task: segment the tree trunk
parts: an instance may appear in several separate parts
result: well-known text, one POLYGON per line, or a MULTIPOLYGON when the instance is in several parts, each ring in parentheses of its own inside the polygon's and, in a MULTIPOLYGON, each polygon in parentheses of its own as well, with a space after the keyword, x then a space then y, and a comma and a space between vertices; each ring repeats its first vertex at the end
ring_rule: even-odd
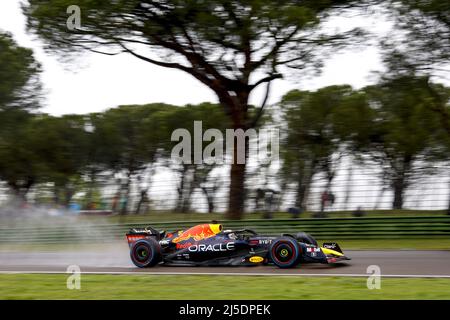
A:
POLYGON ((412 157, 408 155, 404 155, 402 159, 401 165, 401 169, 397 171, 395 178, 394 176, 393 185, 394 192, 393 209, 395 210, 399 210, 403 208, 404 196, 404 192, 407 186, 408 181, 406 177, 411 167, 412 161, 412 157))
POLYGON ((297 187, 296 203, 296 207, 300 209, 303 212, 307 210, 307 202, 308 194, 311 183, 315 170, 316 163, 315 160, 311 160, 310 165, 304 164, 302 168, 301 167, 299 172, 300 176, 297 187))
POLYGON ((75 193, 75 189, 69 185, 67 185, 63 187, 64 193, 64 202, 63 204, 65 208, 69 208, 70 204, 71 201, 75 193))
POLYGON ((449 192, 448 205, 447 214, 450 215, 450 179, 449 181, 449 192))
POLYGON ((120 213, 125 216, 128 212, 128 207, 130 194, 131 180, 132 172, 129 172, 127 176, 127 179, 124 190, 125 191, 124 202, 120 204, 122 205, 120 213))
POLYGON ((215 208, 214 201, 214 194, 215 196, 214 188, 210 188, 213 190, 209 191, 207 187, 202 187, 201 189, 205 196, 207 201, 208 207, 208 213, 213 213, 215 208))
POLYGON ((304 211, 304 203, 306 192, 306 186, 304 181, 301 177, 301 179, 299 179, 297 187, 296 198, 295 206, 301 210, 302 211, 304 211))
POLYGON ((349 210, 349 202, 351 197, 352 187, 353 168, 353 167, 351 164, 350 167, 348 169, 347 175, 346 186, 344 202, 344 210, 349 210))
POLYGON ((28 177, 27 177, 25 182, 21 184, 16 181, 7 181, 8 186, 13 190, 14 194, 17 198, 19 200, 20 204, 23 204, 27 202, 27 196, 31 188, 35 185, 35 181, 34 177, 30 176, 28 177))
POLYGON ((245 182, 246 164, 238 164, 234 163, 231 165, 230 180, 229 205, 227 217, 231 219, 241 219, 244 211, 245 189, 245 182))
POLYGON ((207 196, 208 209, 208 213, 213 213, 215 209, 214 202, 213 198, 211 196, 207 196))
POLYGON ((93 198, 93 194, 96 183, 96 172, 95 170, 91 170, 89 175, 90 177, 90 179, 87 193, 86 197, 86 201, 85 208, 83 209, 88 209, 92 207, 93 198))
POLYGON ((334 201, 334 196, 331 192, 331 187, 335 174, 332 168, 332 164, 330 159, 328 162, 326 166, 326 175, 327 183, 321 197, 320 216, 322 218, 327 216, 327 212, 326 211, 327 207, 331 207, 333 205, 334 201))
POLYGON ((397 209, 399 210, 403 208, 403 202, 404 184, 403 179, 399 178, 394 182, 394 193, 393 208, 394 210, 397 209))
POLYGON ((404 196, 404 192, 406 188, 406 181, 405 176, 403 173, 394 179, 393 186, 394 191, 393 208, 395 210, 400 210, 403 208, 404 196))
POLYGON ((141 190, 140 193, 140 198, 135 211, 135 214, 139 214, 141 210, 142 206, 146 201, 147 203, 147 190, 141 190))
POLYGON ((213 200, 208 198, 208 213, 210 213, 210 214, 214 212, 214 208, 215 209, 213 200))
MULTIPOLYGON (((238 155, 238 150, 237 139, 235 139, 233 146, 233 158, 230 171, 230 184, 228 210, 225 216, 229 219, 241 219, 244 213, 244 209, 246 194, 245 186, 246 170, 246 164, 248 159, 249 143, 248 139, 245 139, 245 160, 243 164, 237 163, 238 155)), ((248 102, 249 92, 241 92, 235 97, 233 97, 232 102, 227 105, 230 110, 234 130, 242 129, 244 131, 248 129, 248 102)))
POLYGON ((179 174, 181 174, 179 187, 177 189, 178 195, 176 211, 182 213, 186 213, 188 210, 189 205, 187 203, 187 193, 189 186, 188 175, 190 172, 189 165, 183 164, 179 174))
POLYGON ((27 194, 34 184, 34 180, 33 178, 29 178, 23 185, 18 184, 17 181, 9 181, 7 182, 8 186, 12 189, 14 194, 21 204, 26 203, 27 199, 27 194))
POLYGON ((152 178, 154 174, 155 170, 155 169, 151 164, 150 171, 150 177, 145 177, 145 172, 140 174, 137 178, 138 182, 137 184, 139 189, 140 197, 137 205, 135 210, 135 214, 140 214, 142 209, 144 208, 146 210, 143 212, 149 211, 149 206, 150 200, 148 194, 151 188, 152 182, 152 178), (142 186, 141 183, 143 179, 147 179, 146 180, 147 183, 142 186))
POLYGON ((191 206, 191 202, 189 198, 191 194, 189 191, 186 196, 183 199, 181 210, 182 213, 189 213, 191 206))
POLYGON ((56 185, 56 182, 53 188, 53 201, 56 206, 60 205, 60 199, 59 186, 56 185))
POLYGON ((284 179, 280 186, 280 195, 277 202, 276 209, 278 212, 282 211, 282 207, 284 199, 284 194, 285 196, 288 192, 285 191, 288 189, 287 181, 285 180, 284 179))
POLYGON ((119 206, 120 206, 121 189, 121 185, 113 197, 111 204, 111 210, 113 213, 117 213, 118 212, 120 208, 119 206))

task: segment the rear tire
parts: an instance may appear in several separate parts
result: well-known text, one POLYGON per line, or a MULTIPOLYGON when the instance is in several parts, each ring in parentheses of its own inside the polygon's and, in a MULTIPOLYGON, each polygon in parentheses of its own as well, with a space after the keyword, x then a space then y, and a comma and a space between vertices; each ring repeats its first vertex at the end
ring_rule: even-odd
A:
POLYGON ((135 242, 132 247, 130 251, 130 256, 132 261, 137 267, 142 268, 155 266, 157 264, 161 261, 161 248, 159 244, 155 239, 151 238, 142 239, 135 242))
POLYGON ((273 263, 280 268, 292 268, 298 265, 300 260, 301 250, 300 246, 296 240, 290 237, 282 237, 273 241, 269 249, 269 256, 273 263))

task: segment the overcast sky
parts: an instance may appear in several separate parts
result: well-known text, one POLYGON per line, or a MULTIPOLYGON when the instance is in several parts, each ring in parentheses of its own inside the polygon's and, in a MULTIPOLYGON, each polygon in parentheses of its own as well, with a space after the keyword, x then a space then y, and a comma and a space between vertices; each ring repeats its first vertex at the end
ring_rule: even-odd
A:
MULTIPOLYGON (((158 102, 180 105, 207 101, 216 102, 217 100, 213 92, 195 79, 181 71, 167 69, 151 65, 126 54, 111 57, 97 54, 88 54, 74 64, 65 64, 58 61, 57 57, 44 52, 40 42, 25 32, 25 19, 20 10, 20 0, 0 0, 0 29, 10 32, 21 46, 32 48, 38 61, 42 63, 44 71, 42 77, 46 92, 43 111, 55 115, 74 113, 79 114, 103 110, 125 104, 140 104, 158 102)), ((277 102, 290 89, 316 89, 328 85, 348 83, 358 89, 374 81, 372 71, 381 69, 379 53, 374 47, 362 50, 347 52, 335 56, 326 62, 323 72, 320 76, 298 82, 295 76, 274 82, 270 103, 277 102)), ((362 24, 380 32, 388 30, 388 25, 378 18, 366 18, 344 19, 334 21, 335 26, 362 24)), ((262 99, 262 92, 258 91, 251 97, 252 103, 258 104, 262 99)))

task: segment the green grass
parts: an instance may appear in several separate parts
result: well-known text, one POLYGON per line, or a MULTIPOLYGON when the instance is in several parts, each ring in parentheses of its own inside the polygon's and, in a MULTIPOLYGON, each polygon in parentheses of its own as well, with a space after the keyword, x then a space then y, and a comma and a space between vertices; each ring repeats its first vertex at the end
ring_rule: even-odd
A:
POLYGON ((371 299, 450 299, 450 279, 414 279, 384 278, 381 282, 381 289, 369 290, 366 285, 367 278, 321 277, 291 277, 269 276, 184 276, 162 275, 158 276, 148 275, 81 275, 81 290, 67 290, 66 285, 67 275, 15 275, 0 275, 0 299, 176 299, 227 299, 371 299))

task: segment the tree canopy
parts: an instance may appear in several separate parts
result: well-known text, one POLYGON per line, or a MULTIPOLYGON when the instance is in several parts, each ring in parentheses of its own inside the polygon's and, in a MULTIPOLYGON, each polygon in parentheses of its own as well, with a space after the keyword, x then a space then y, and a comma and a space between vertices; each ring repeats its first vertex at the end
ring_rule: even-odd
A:
MULTIPOLYGON (((258 122, 268 98, 272 81, 281 77, 285 67, 303 70, 309 67, 317 69, 327 50, 316 50, 327 47, 333 52, 350 40, 354 43, 359 30, 327 32, 321 29, 321 24, 328 15, 337 15, 347 8, 362 5, 363 1, 325 0, 318 1, 276 0, 271 1, 259 0, 213 0, 209 1, 199 0, 135 0, 99 1, 81 0, 76 3, 81 8, 81 26, 70 31, 66 24, 68 17, 67 8, 74 3, 68 0, 29 0, 22 6, 28 22, 28 28, 45 40, 49 50, 65 54, 74 52, 91 51, 111 55, 125 52, 143 61, 163 67, 181 70, 193 76, 213 91, 230 119, 233 129, 244 129, 253 127, 258 122), (262 105, 252 118, 249 113, 249 98, 254 89, 266 84, 262 105)), ((246 170, 245 164, 234 163, 230 171, 230 202, 228 211, 231 217, 240 218, 244 208, 244 185, 246 170)))
MULTIPOLYGON (((431 170, 435 161, 442 157, 442 136, 444 131, 439 118, 430 108, 433 103, 433 98, 427 88, 423 86, 423 79, 419 77, 404 76, 394 79, 390 79, 379 84, 361 89, 366 98, 365 107, 373 111, 365 113, 372 116, 371 126, 365 130, 370 132, 367 144, 371 150, 369 158, 379 164, 383 170, 383 179, 387 181, 394 192, 393 209, 399 209, 403 207, 405 189, 421 174, 427 170, 431 170)), ((434 85, 435 89, 442 91, 442 87, 434 85)))
POLYGON ((17 195, 21 196, 29 190, 36 180, 39 163, 34 156, 33 147, 27 124, 31 116, 27 111, 38 108, 41 89, 39 78, 41 71, 40 64, 35 60, 32 50, 19 46, 14 40, 11 35, 0 30, 0 143, 0 179, 5 180, 17 195))
POLYGON ((39 107, 39 101, 41 85, 39 80, 39 76, 41 72, 41 66, 34 58, 32 50, 19 46, 13 39, 10 34, 0 31, 0 111, 8 110, 14 108, 30 109, 39 107))
POLYGON ((390 35, 384 42, 386 56, 385 60, 391 69, 398 72, 402 70, 407 72, 413 70, 422 74, 448 76, 448 63, 450 60, 450 4, 448 1, 432 0, 428 1, 412 0, 391 0, 390 3, 391 14, 394 19, 395 25, 395 33, 390 35))
MULTIPOLYGON (((293 90, 286 94, 281 102, 285 109, 284 116, 287 126, 281 149, 283 162, 282 169, 283 175, 288 181, 297 183, 296 198, 296 206, 304 210, 306 206, 307 195, 313 176, 320 172, 324 172, 330 184, 335 174, 333 156, 339 151, 346 139, 338 115, 346 100, 354 93, 349 85, 323 87, 315 92, 293 90)), ((346 120, 345 126, 349 125, 346 120)))

